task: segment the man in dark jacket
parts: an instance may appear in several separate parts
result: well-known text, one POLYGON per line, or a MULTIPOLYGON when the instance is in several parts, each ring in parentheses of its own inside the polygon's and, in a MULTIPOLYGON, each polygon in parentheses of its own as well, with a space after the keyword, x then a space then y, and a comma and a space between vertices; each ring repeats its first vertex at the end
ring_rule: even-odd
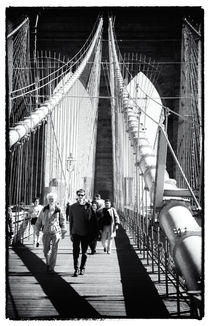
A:
POLYGON ((85 271, 86 262, 87 258, 87 252, 89 241, 89 234, 90 230, 89 230, 91 215, 91 205, 85 201, 85 189, 79 189, 76 193, 78 198, 76 203, 70 206, 69 219, 70 217, 70 236, 73 243, 73 250, 74 272, 74 276, 83 275, 85 271), (82 254, 80 268, 79 267, 79 261, 78 263, 81 244, 82 254))

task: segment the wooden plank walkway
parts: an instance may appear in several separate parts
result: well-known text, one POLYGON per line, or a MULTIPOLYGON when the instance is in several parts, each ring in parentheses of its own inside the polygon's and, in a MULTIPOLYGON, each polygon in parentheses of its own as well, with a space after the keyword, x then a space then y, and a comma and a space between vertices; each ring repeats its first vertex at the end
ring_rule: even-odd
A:
POLYGON ((39 319, 45 320, 50 319, 55 319, 59 320, 70 319, 139 318, 169 318, 170 316, 167 310, 146 270, 131 244, 128 237, 121 226, 117 232, 115 244, 111 255, 104 253, 100 242, 98 243, 96 255, 88 255, 86 272, 84 276, 73 277, 73 268, 72 245, 68 235, 64 240, 60 240, 56 269, 56 273, 52 275, 47 274, 44 256, 42 250, 42 244, 39 248, 35 248, 30 241, 25 242, 21 247, 10 247, 8 254, 7 310, 7 318, 12 320, 39 319))

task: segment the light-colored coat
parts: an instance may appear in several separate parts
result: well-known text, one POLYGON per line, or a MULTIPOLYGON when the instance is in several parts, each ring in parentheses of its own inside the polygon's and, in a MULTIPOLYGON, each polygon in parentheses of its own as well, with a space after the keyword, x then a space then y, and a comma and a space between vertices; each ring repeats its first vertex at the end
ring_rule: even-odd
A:
POLYGON ((43 249, 44 255, 46 259, 46 263, 49 269, 49 271, 53 271, 56 264, 58 246, 61 236, 64 237, 66 232, 67 232, 66 227, 66 221, 60 209, 56 205, 53 213, 50 212, 49 205, 46 205, 40 213, 35 225, 36 233, 38 237, 41 229, 43 233, 42 242, 43 240, 43 249))
POLYGON ((66 227, 66 221, 60 209, 56 205, 54 213, 50 216, 49 206, 45 206, 40 213, 39 216, 35 225, 36 229, 36 235, 38 236, 41 229, 44 235, 46 233, 51 234, 60 233, 64 234, 67 232, 66 227))
POLYGON ((120 221, 119 216, 115 208, 114 207, 110 207, 108 210, 109 213, 111 217, 111 236, 112 238, 116 236, 116 229, 118 228, 118 224, 120 224, 120 221))

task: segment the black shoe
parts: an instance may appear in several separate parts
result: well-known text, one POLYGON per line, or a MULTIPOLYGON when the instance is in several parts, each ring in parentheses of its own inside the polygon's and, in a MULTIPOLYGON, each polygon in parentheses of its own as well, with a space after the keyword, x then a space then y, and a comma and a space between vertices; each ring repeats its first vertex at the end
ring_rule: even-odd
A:
POLYGON ((80 269, 80 275, 84 275, 85 273, 85 269, 80 269))
POLYGON ((104 252, 108 251, 106 250, 108 249, 104 248, 104 252))
POLYGON ((91 252, 91 256, 92 255, 96 254, 96 250, 94 250, 91 252))
POLYGON ((77 277, 79 274, 79 270, 75 270, 74 274, 72 275, 75 277, 77 277))
POLYGON ((37 247, 39 247, 39 243, 37 241, 36 246, 37 247))

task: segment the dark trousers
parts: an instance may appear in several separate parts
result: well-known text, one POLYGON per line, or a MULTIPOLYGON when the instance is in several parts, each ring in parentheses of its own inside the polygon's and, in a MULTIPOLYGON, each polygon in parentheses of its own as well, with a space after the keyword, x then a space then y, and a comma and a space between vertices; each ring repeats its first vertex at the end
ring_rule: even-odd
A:
POLYGON ((97 242, 97 238, 93 238, 95 239, 91 239, 89 242, 89 246, 91 250, 92 253, 96 251, 97 242))
POLYGON ((80 243, 81 245, 82 255, 81 260, 80 269, 84 269, 86 264, 87 257, 88 241, 88 237, 86 236, 82 236, 75 234, 72 235, 73 247, 73 252, 74 268, 76 271, 79 267, 79 263, 78 262, 80 251, 80 243))

